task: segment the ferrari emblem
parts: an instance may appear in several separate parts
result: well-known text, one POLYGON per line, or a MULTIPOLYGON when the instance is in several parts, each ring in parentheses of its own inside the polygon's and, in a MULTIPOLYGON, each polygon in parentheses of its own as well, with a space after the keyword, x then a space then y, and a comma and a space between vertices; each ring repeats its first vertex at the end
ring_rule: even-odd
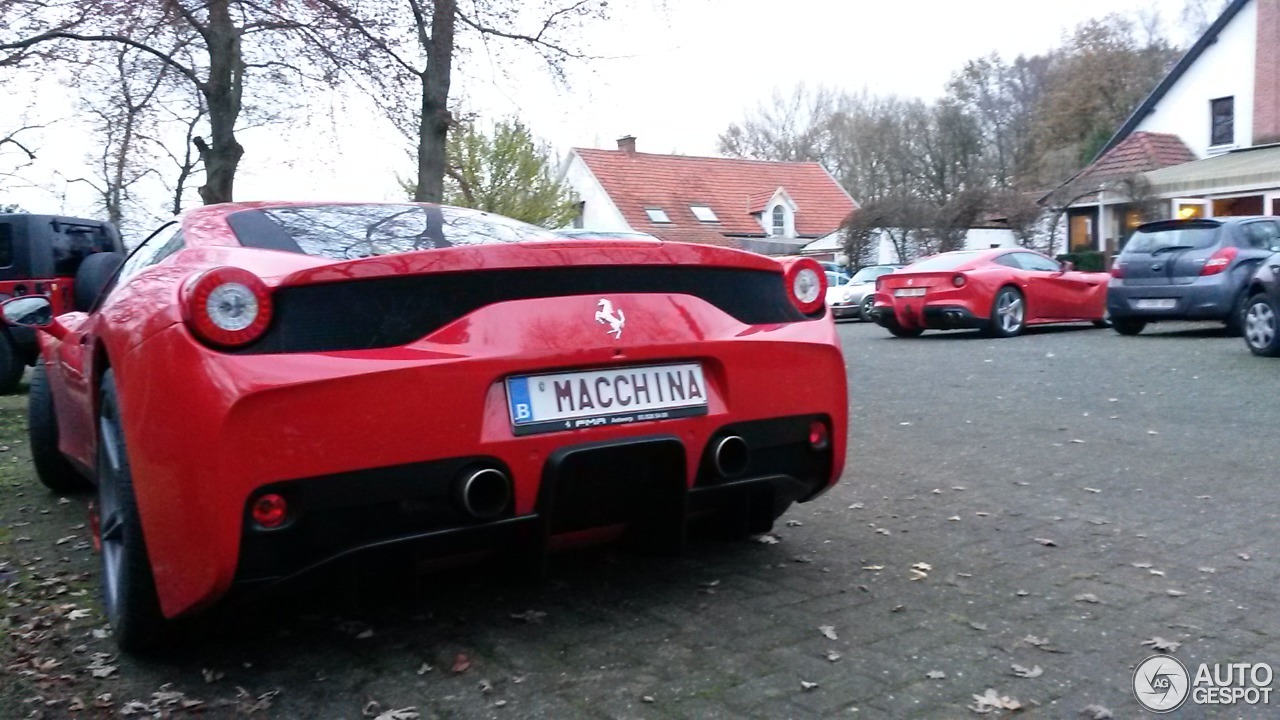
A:
POLYGON ((914 284, 914 279, 909 278, 907 281, 907 285, 910 286, 914 284))
POLYGON ((610 329, 605 332, 612 335, 616 338, 614 339, 619 339, 625 323, 625 314, 619 307, 615 316, 614 312, 614 308, 611 302, 607 299, 601 299, 598 304, 598 309, 594 316, 597 323, 610 325, 610 329))

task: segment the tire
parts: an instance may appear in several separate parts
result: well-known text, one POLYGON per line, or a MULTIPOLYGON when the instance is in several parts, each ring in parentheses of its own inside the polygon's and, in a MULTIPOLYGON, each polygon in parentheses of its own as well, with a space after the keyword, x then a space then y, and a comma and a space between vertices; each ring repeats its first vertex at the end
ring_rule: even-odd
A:
POLYGON ((1113 318, 1111 321, 1112 328, 1118 333, 1125 336, 1135 336, 1141 333, 1147 323, 1145 321, 1133 319, 1119 319, 1113 318))
POLYGON ((1112 320, 1109 311, 1105 311, 1102 319, 1092 321, 1093 326, 1096 328, 1108 328, 1112 326, 1112 320))
POLYGON ((1242 334, 1246 345, 1253 354, 1266 357, 1280 356, 1280 308, 1266 293, 1259 293, 1248 300, 1244 307, 1242 326, 1242 334))
POLYGON ((170 624, 161 612, 137 507, 113 374, 109 369, 102 380, 98 428, 99 438, 97 458, 99 527, 103 572, 104 609, 119 647, 127 652, 136 653, 156 649, 167 636, 170 624))
MULTIPOLYGON (((1232 305, 1232 311, 1224 321, 1225 328, 1228 336, 1233 337, 1238 337, 1242 335, 1244 326, 1245 302, 1245 297, 1243 293, 1236 298, 1232 305)), ((1248 301, 1252 304, 1252 298, 1248 301)))
POLYGON ((12 394, 17 390, 25 368, 25 364, 20 354, 6 332, 0 335, 0 393, 5 395, 12 394))
POLYGON ((859 307, 859 321, 866 322, 871 320, 871 311, 874 306, 874 295, 870 295, 863 300, 859 307))
POLYGON ((1023 332, 1026 322, 1026 306, 1024 296, 1016 289, 1012 287, 1004 287, 997 294, 994 300, 988 325, 988 334, 994 337, 1005 338, 1017 336, 1023 332))
POLYGON ((90 483, 74 469, 58 448, 59 435, 54 404, 43 362, 38 360, 32 373, 28 398, 28 419, 29 439, 33 464, 38 478, 45 487, 54 492, 63 495, 86 491, 91 488, 90 483))
POLYGON ((81 263, 76 273, 73 294, 74 309, 83 312, 89 312, 96 303, 98 296, 118 270, 124 260, 124 255, 114 252, 102 252, 88 255, 81 263))
POLYGON ((885 326, 893 336, 900 338, 914 338, 918 337, 924 332, 923 328, 916 327, 912 328, 905 328, 895 323, 885 326))

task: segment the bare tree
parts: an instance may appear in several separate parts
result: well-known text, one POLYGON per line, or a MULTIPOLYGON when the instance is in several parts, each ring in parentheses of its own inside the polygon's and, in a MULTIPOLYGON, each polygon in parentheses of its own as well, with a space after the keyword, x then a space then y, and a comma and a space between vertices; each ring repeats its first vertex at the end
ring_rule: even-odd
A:
POLYGON ((20 172, 34 163, 37 157, 32 145, 24 136, 45 127, 40 125, 25 124, 0 135, 0 180, 16 177, 20 172))
POLYGON ((831 134, 837 99, 836 93, 821 86, 811 88, 801 82, 788 95, 775 88, 770 102, 762 102, 740 123, 732 123, 717 139, 719 153, 732 157, 788 161, 810 161, 827 162, 831 160, 831 134))
POLYGON ((585 52, 571 42, 573 31, 589 20, 607 16, 608 0, 477 0, 463 5, 456 0, 374 0, 362 3, 349 0, 313 0, 340 23, 346 31, 340 44, 330 45, 330 52, 349 60, 347 69, 415 143, 417 159, 414 200, 440 202, 443 197, 448 133, 454 122, 449 106, 454 57, 461 48, 478 45, 484 49, 527 50, 542 60, 555 73, 562 74, 565 61, 588 58, 585 52))

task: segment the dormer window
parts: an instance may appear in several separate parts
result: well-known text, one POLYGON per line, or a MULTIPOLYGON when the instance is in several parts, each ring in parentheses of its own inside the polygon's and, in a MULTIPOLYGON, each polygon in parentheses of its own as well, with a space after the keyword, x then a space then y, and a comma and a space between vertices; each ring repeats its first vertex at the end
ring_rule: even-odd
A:
POLYGON ((712 209, 706 205, 690 205, 690 210, 698 221, 706 223, 712 223, 719 222, 718 218, 712 209))
POLYGON ((654 223, 669 223, 671 222, 665 210, 661 208, 646 208, 645 211, 650 221, 654 223))
POLYGON ((1211 100, 1211 146, 1230 145, 1234 143, 1234 97, 1226 97, 1211 100))
POLYGON ((771 215, 772 221, 770 235, 776 237, 781 237, 786 235, 786 210, 785 206, 781 204, 777 204, 772 208, 771 215))

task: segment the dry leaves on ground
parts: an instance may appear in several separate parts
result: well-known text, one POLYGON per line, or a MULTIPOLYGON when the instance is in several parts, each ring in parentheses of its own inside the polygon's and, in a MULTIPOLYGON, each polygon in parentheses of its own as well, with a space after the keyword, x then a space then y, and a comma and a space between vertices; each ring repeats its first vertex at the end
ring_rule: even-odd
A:
POLYGON ((1106 707, 1098 705, 1089 705, 1079 710, 1079 715, 1086 720, 1111 720, 1113 716, 1112 712, 1106 707))
POLYGON ((995 710, 1018 710, 1022 708, 1022 704, 1017 699, 1006 696, 1002 696, 993 689, 987 689, 983 695, 973 695, 975 703, 967 708, 978 714, 987 714, 995 710))
POLYGON ((1159 652, 1165 652, 1170 653, 1174 652, 1180 647, 1182 643, 1177 641, 1168 640, 1158 636, 1155 636, 1150 639, 1142 642, 1142 646, 1150 647, 1159 652))
POLYGON ((1012 674, 1017 677, 1030 679, 1040 677, 1044 671, 1039 665, 1034 665, 1031 669, 1017 664, 1011 665, 1012 674))
POLYGON ((818 628, 819 632, 825 637, 831 640, 839 640, 834 626, 825 625, 818 628))

